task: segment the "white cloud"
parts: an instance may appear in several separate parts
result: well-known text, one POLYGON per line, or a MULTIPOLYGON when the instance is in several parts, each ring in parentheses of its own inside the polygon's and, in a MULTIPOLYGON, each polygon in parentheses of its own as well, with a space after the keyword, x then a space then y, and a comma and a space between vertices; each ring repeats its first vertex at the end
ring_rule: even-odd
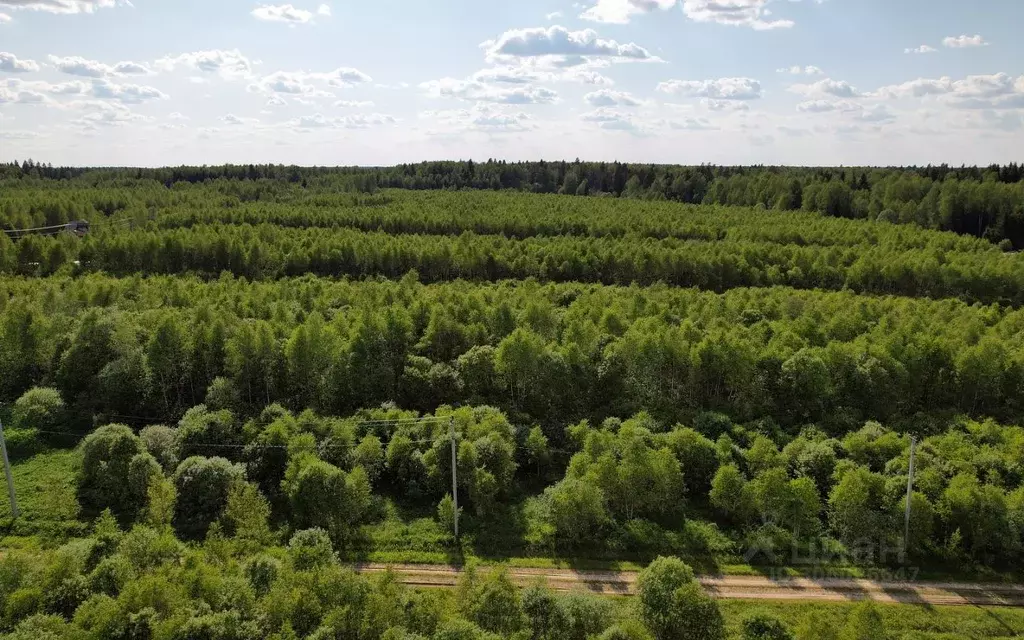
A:
POLYGON ((948 77, 934 79, 920 78, 900 84, 882 87, 875 92, 875 96, 886 99, 923 98, 933 96, 937 96, 950 106, 963 109, 1011 109, 1024 108, 1024 75, 1016 79, 1005 73, 969 76, 963 79, 955 81, 948 77))
POLYGON ((642 105, 644 103, 626 92, 622 92, 605 89, 585 94, 584 99, 590 106, 598 107, 625 106, 629 107, 642 105))
POLYGON ((853 112, 862 110, 861 105, 845 100, 833 101, 820 99, 816 100, 803 102, 797 105, 797 110, 801 112, 810 113, 841 112, 853 112))
POLYGON ((715 130, 719 128, 705 118, 700 118, 688 117, 677 120, 672 120, 665 122, 670 129, 678 130, 699 131, 715 130))
POLYGON ((89 90, 90 85, 86 83, 78 81, 73 81, 69 82, 52 85, 49 88, 50 93, 61 95, 76 95, 84 93, 89 90))
POLYGON ((0 13, 0 24, 3 24, 11 22, 12 20, 11 16, 8 15, 3 13, 0 13))
POLYGON ((334 102, 332 106, 340 108, 364 108, 373 107, 374 103, 371 101, 354 101, 340 100, 335 102, 334 102))
POLYGON ((672 80, 660 83, 657 87, 657 91, 665 93, 690 97, 699 97, 720 100, 749 100, 761 98, 761 86, 758 81, 748 78, 721 78, 702 81, 694 81, 672 80))
POLYGON ((943 45, 948 48, 967 48, 988 46, 988 44, 981 35, 968 36, 966 35, 952 36, 944 38, 943 45))
POLYGON ((76 56, 64 57, 60 57, 51 55, 49 58, 51 64, 59 71, 66 74, 94 78, 100 78, 115 74, 114 69, 106 64, 76 56))
POLYGON ((75 105, 87 111, 85 115, 80 118, 71 121, 71 124, 87 131, 94 131, 101 127, 109 127, 122 126, 129 123, 146 122, 152 122, 153 118, 134 113, 128 108, 120 104, 100 101, 85 101, 75 105))
POLYGON ((220 118, 220 121, 228 125, 235 126, 258 124, 260 120, 253 118, 240 117, 233 114, 226 114, 220 118))
POLYGON ((700 102, 707 109, 711 111, 749 111, 750 107, 746 102, 733 101, 729 100, 718 100, 706 98, 702 98, 700 102))
POLYGON ((531 84, 546 79, 545 74, 524 66, 501 66, 483 69, 473 74, 472 80, 483 83, 524 84, 531 84))
POLYGON ((287 106, 288 102, 278 95, 274 94, 269 97, 265 105, 265 106, 270 107, 276 107, 287 106))
POLYGON ((478 103, 470 109, 449 110, 441 111, 426 111, 419 114, 419 118, 432 120, 442 124, 452 126, 460 130, 469 129, 491 133, 500 133, 522 131, 528 130, 532 128, 529 122, 531 118, 528 114, 521 112, 511 112, 491 104, 478 103))
POLYGON ((291 72, 279 71, 263 77, 248 86, 248 91, 270 95, 277 94, 286 94, 294 96, 300 96, 308 100, 316 98, 335 98, 333 94, 318 88, 317 83, 325 84, 331 87, 350 88, 358 84, 365 84, 373 81, 370 77, 356 69, 344 67, 323 73, 300 71, 291 72))
POLYGON ((0 72, 13 73, 22 73, 39 71, 40 67, 34 60, 22 60, 13 54, 6 52, 0 52, 0 72))
POLYGON ((541 27, 506 31, 496 40, 486 41, 481 45, 485 50, 488 59, 497 61, 521 58, 532 58, 547 57, 556 58, 555 63, 565 67, 586 64, 588 58, 600 58, 618 61, 655 61, 659 59, 647 50, 634 43, 621 44, 613 40, 600 38, 596 32, 590 29, 578 31, 570 31, 564 27, 556 25, 547 28, 541 27))
POLYGON ((926 44, 920 46, 915 48, 906 48, 904 51, 905 54, 924 54, 933 53, 938 50, 926 44))
POLYGON ((563 13, 560 11, 555 11, 545 15, 546 20, 551 21, 563 17, 563 13))
POLYGON ((596 4, 590 7, 579 16, 581 19, 604 23, 619 24, 627 24, 634 15, 650 13, 656 10, 667 10, 673 8, 679 0, 597 0, 596 4))
POLYGON ((270 22, 278 22, 290 24, 306 24, 312 22, 314 14, 309 11, 295 8, 292 4, 287 4, 283 5, 262 5, 251 12, 253 16, 260 20, 270 22))
POLYGON ((130 5, 129 0, 0 0, 0 6, 17 10, 31 10, 59 14, 69 14, 92 13, 98 9, 112 7, 123 4, 130 5))
POLYGON ((419 85, 429 96, 437 98, 455 98, 469 101, 511 104, 533 104, 552 103, 558 100, 558 94, 554 91, 543 87, 527 86, 508 88, 499 88, 472 80, 459 80, 451 78, 444 78, 439 80, 429 81, 419 85))
POLYGON ((856 114, 856 119, 866 122, 879 123, 884 123, 894 121, 896 116, 889 109, 885 104, 879 104, 868 107, 864 107, 863 110, 856 114))
POLYGON ((254 63, 241 54, 238 49, 232 50, 210 50, 185 53, 175 56, 167 56, 157 61, 156 66, 168 70, 172 70, 179 66, 182 66, 205 73, 216 73, 227 79, 235 79, 248 77, 252 74, 254 63))
POLYGON ((603 107, 583 114, 579 117, 585 122, 596 123, 601 129, 616 131, 624 131, 632 133, 636 135, 642 135, 646 133, 646 128, 641 125, 631 114, 603 107))
POLYGON ((682 0, 684 13, 692 20, 699 22, 710 22, 733 26, 744 26, 759 30, 767 30, 792 27, 794 22, 786 19, 774 20, 767 19, 771 14, 771 10, 767 8, 769 0, 682 0))
POLYGON ((6 89, 0 86, 0 104, 33 104, 50 104, 50 99, 45 95, 35 90, 14 88, 12 89, 6 89))
POLYGON ((321 16, 328 17, 332 15, 331 7, 327 4, 320 4, 317 9, 316 13, 321 16))
POLYGON ((357 85, 372 82, 372 78, 364 73, 356 69, 347 67, 343 67, 324 74, 312 74, 312 78, 324 80, 331 86, 346 88, 357 85))
POLYGON ((184 115, 179 112, 173 112, 169 115, 169 119, 176 121, 187 121, 191 119, 184 115))
POLYGON ((777 73, 783 73, 793 75, 806 75, 811 76, 820 75, 824 75, 824 71, 818 67, 811 65, 805 67, 795 66, 777 69, 777 73))
POLYGON ((23 130, 4 130, 0 132, 0 139, 14 140, 35 139, 43 136, 39 132, 23 130))
POLYGON ((303 131, 307 131, 315 129, 364 129, 376 126, 396 123, 396 119, 390 115, 380 114, 359 114, 334 118, 328 118, 319 113, 309 116, 303 116, 287 121, 282 125, 288 128, 303 131))
POLYGON ((798 84, 790 87, 789 91, 810 97, 832 96, 842 98, 852 98, 861 97, 862 94, 854 87, 845 81, 838 81, 827 78, 811 84, 798 84))
POLYGON ((153 75, 154 73, 147 65, 129 61, 123 61, 116 64, 113 69, 116 74, 123 75, 153 75))
POLYGON ((97 98, 114 100, 127 104, 136 104, 151 100, 159 100, 169 98, 163 92, 153 87, 130 84, 115 84, 103 79, 93 80, 92 87, 92 95, 97 98))

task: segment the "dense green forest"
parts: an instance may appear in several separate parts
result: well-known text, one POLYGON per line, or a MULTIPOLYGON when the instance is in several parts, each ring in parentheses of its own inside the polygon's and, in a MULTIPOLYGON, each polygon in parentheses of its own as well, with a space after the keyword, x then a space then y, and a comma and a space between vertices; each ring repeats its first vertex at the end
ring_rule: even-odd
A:
POLYGON ((418 190, 457 189, 510 190, 569 195, 598 195, 647 200, 670 200, 684 203, 760 207, 783 211, 814 211, 830 216, 916 224, 926 228, 953 231, 1024 249, 1024 165, 955 168, 947 166, 875 168, 865 167, 831 168, 684 166, 581 162, 508 162, 490 160, 486 162, 430 162, 385 168, 318 168, 266 165, 94 170, 48 166, 31 162, 0 164, 0 179, 34 180, 38 178, 64 180, 77 178, 91 184, 116 184, 134 180, 154 180, 168 187, 181 182, 200 183, 216 180, 285 182, 307 186, 329 186, 366 191, 382 187, 418 190))
MULTIPOLYGON (((731 563, 930 568, 937 571, 1016 572, 1024 558, 1024 255, 1011 250, 1013 216, 1021 216, 1019 168, 886 170, 710 169, 709 186, 783 178, 807 194, 841 184, 871 199, 904 179, 931 183, 909 209, 929 211, 925 219, 703 198, 643 197, 607 198, 491 191, 409 191, 397 176, 462 175, 468 162, 358 171, 262 167, 138 170, 66 170, 25 163, 0 170, 0 225, 12 232, 0 235, 0 393, 8 447, 17 464, 46 466, 66 487, 32 487, 50 515, 11 520, 0 564, 0 627, 16 637, 136 638, 492 638, 746 638, 781 621, 728 619, 694 582, 691 569, 676 560, 654 560, 641 596, 625 606, 590 597, 517 590, 503 573, 468 575, 456 597, 405 590, 391 576, 375 581, 351 574, 336 562, 384 558, 539 557, 650 562, 659 556, 680 556, 703 572, 731 563), (973 192, 1009 195, 998 235, 940 232, 944 192, 953 185, 973 192), (918 439, 909 539, 903 540, 910 437, 918 439), (453 433, 456 442, 461 536, 455 539, 451 478, 453 433), (81 238, 60 227, 72 220, 90 221, 81 238)), ((558 176, 558 164, 474 165, 471 173, 547 171, 558 176)), ((847 630, 809 618, 789 625, 802 639, 847 630)), ((850 631, 884 623, 877 610, 867 606, 848 613, 850 631)), ((706 169, 651 167, 657 184, 706 169)), ((578 176, 614 165, 566 164, 578 176)), ((646 180, 643 167, 630 166, 624 184, 646 180)), ((486 187, 471 181, 434 187, 486 187)))

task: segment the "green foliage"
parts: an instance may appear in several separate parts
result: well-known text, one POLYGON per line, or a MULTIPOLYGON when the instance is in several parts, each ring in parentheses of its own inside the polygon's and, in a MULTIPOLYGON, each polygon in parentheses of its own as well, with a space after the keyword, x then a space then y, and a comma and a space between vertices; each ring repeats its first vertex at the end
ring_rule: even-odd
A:
POLYGON ((524 615, 519 590, 512 582, 507 570, 499 568, 478 579, 474 570, 467 570, 463 577, 464 583, 460 585, 460 608, 468 618, 485 630, 506 635, 516 632, 522 627, 524 615))
POLYGON ((147 452, 155 458, 165 472, 172 473, 177 467, 180 456, 180 444, 178 440, 178 430, 162 425, 152 425, 144 428, 138 433, 147 452))
POLYGON ((887 636, 884 623, 874 604, 869 601, 865 601, 852 610, 839 636, 839 640, 884 640, 887 636))
POLYGON ((67 429, 66 406, 57 389, 37 387, 28 390, 15 401, 12 415, 13 419, 13 426, 20 429, 29 429, 51 431, 63 431, 67 429))
POLYGON ((123 425, 108 425, 97 429, 82 442, 82 464, 78 479, 78 498, 86 514, 97 514, 108 507, 123 522, 130 522, 137 517, 145 505, 149 476, 155 461, 145 453, 141 442, 131 429, 123 425))
POLYGON ((654 561, 640 574, 637 584, 637 596, 642 618, 658 640, 689 639, 708 640, 725 638, 723 618, 717 606, 695 580, 692 569, 678 559, 661 557, 654 561))
POLYGON ((756 613, 746 618, 743 622, 743 640, 794 640, 794 636, 788 629, 785 624, 776 618, 768 614, 762 613, 756 613))
POLYGON ((302 530, 295 533, 289 542, 289 554, 296 569, 301 571, 328 565, 336 561, 336 558, 329 535, 322 529, 315 528, 302 530))
POLYGON ((210 525, 221 518, 226 507, 231 487, 244 478, 244 471, 239 465, 234 465, 224 458, 206 458, 194 456, 183 461, 178 467, 174 475, 174 482, 177 498, 174 511, 173 524, 176 532, 184 539, 201 539, 205 536, 210 525))

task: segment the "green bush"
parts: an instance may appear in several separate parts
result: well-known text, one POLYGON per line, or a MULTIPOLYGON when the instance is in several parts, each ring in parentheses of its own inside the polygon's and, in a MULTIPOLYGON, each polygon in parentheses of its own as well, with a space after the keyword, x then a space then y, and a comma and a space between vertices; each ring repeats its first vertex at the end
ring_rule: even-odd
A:
POLYGON ((88 577, 88 587, 91 592, 113 596, 117 596, 126 584, 134 578, 136 574, 131 562, 121 554, 101 559, 88 577))
POLYGON ((242 467, 234 464, 223 458, 207 458, 195 456, 184 460, 178 467, 174 476, 174 482, 177 493, 173 522, 174 528, 180 537, 187 540, 194 540, 204 538, 210 525, 221 518, 227 503, 229 492, 233 483, 244 480, 244 471, 242 467))
POLYGON ((43 439, 36 429, 11 428, 4 430, 5 441, 9 457, 13 460, 28 458, 40 452, 44 449, 44 444, 43 439))
POLYGON ((677 558, 663 557, 657 559, 639 574, 637 584, 637 595, 642 619, 658 640, 719 640, 725 637, 724 622, 717 605, 703 590, 695 580, 692 569, 677 558))
POLYGON ((763 613, 757 613, 748 616, 743 621, 743 640, 793 640, 794 636, 789 630, 783 622, 771 615, 763 613))
POLYGON ((255 557, 249 560, 244 567, 245 573, 250 585, 258 597, 267 594, 280 573, 280 562, 276 559, 270 556, 264 554, 255 557))
POLYGON ((94 517, 108 507, 123 524, 134 520, 146 505, 147 486, 133 482, 133 462, 137 472, 145 463, 134 459, 140 454, 145 454, 142 443, 128 426, 112 424, 99 428, 88 436, 81 445, 82 463, 78 478, 78 496, 85 515, 94 517))
POLYGON ((44 603, 44 591, 38 587, 31 587, 27 586, 16 590, 8 596, 5 604, 4 617, 8 624, 15 624, 41 611, 44 603))
POLYGON ((314 528, 296 532, 289 542, 289 554, 296 569, 302 571, 308 570, 334 563, 337 559, 332 546, 330 538, 323 529, 314 528))
POLYGON ((173 473, 179 462, 180 445, 178 439, 178 433, 176 429, 162 425, 152 425, 144 428, 140 431, 139 435, 146 449, 156 460, 166 473, 173 473))
POLYGON ((12 414, 14 427, 21 429, 35 429, 47 431, 68 431, 66 407, 58 389, 35 387, 27 391, 15 401, 12 414))

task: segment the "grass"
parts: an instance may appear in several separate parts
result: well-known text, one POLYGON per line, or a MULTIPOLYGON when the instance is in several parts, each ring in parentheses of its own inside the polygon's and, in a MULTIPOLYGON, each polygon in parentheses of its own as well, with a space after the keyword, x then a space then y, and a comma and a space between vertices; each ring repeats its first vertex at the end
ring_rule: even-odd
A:
MULTIPOLYGON (((974 640, 1020 637, 1024 634, 1024 609, 965 606, 953 607, 941 606, 877 604, 877 608, 885 623, 889 639, 974 640)), ((840 627, 856 603, 793 602, 724 600, 719 602, 731 638, 740 638, 743 619, 760 611, 776 617, 793 629, 813 611, 840 627)))
POLYGON ((27 459, 13 462, 12 469, 18 504, 21 514, 18 519, 13 519, 9 502, 5 496, 0 502, 0 546, 7 548, 31 546, 36 542, 29 537, 38 536, 45 539, 58 539, 81 534, 86 528, 77 518, 79 509, 75 491, 75 474, 80 461, 79 453, 72 450, 58 450, 39 454, 27 459))

